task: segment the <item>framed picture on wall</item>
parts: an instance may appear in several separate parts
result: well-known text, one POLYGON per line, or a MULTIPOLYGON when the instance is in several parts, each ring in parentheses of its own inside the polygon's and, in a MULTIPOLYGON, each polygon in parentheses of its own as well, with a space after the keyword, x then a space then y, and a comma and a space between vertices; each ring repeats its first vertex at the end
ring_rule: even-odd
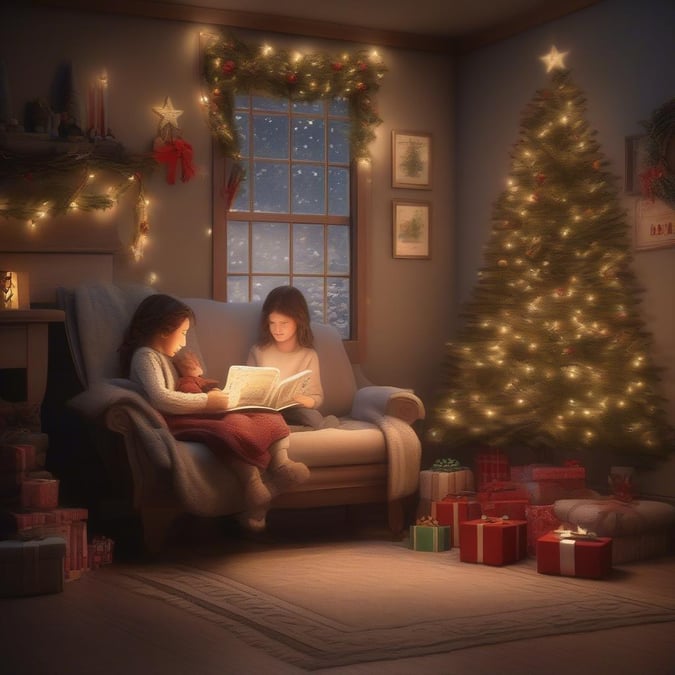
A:
POLYGON ((648 139, 647 135, 634 135, 625 137, 625 192, 630 195, 640 195, 641 191, 640 174, 645 170, 646 164, 646 151, 648 139))
POLYGON ((427 133, 400 131, 392 131, 392 186, 400 188, 425 189, 431 189, 431 154, 432 150, 431 135, 427 133))
POLYGON ((413 201, 393 200, 393 258, 430 259, 431 206, 429 202, 421 201, 413 201))

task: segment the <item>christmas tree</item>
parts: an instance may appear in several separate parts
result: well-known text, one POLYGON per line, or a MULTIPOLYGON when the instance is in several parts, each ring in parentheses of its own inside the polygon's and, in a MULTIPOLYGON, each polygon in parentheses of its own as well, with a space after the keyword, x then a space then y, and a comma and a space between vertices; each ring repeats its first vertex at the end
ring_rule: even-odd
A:
POLYGON ((465 321, 456 342, 448 344, 444 381, 431 415, 430 440, 462 447, 530 448, 543 458, 553 450, 572 455, 585 450, 655 457, 668 455, 674 445, 659 389, 659 372, 650 358, 651 337, 640 315, 640 290, 633 272, 628 223, 620 203, 616 177, 609 173, 593 131, 585 120, 585 98, 563 63, 565 54, 554 49, 544 59, 550 76, 549 85, 538 91, 522 113, 520 137, 513 149, 509 180, 493 206, 491 234, 485 248, 484 263, 464 315, 465 321))

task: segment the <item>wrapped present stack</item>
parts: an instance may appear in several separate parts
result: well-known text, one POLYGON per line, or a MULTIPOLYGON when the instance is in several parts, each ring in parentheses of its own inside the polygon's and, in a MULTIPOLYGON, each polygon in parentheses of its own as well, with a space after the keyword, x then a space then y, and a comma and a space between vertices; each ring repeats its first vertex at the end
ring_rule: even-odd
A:
POLYGON ((560 466, 546 464, 533 464, 510 467, 510 480, 527 498, 529 502, 526 508, 527 531, 528 541, 527 548, 529 556, 536 556, 537 538, 557 528, 562 524, 554 509, 554 503, 558 500, 570 495, 587 496, 598 494, 586 487, 586 470, 576 460, 571 460, 560 466))
POLYGON ((431 514, 433 502, 444 498, 448 495, 456 495, 464 493, 471 493, 475 490, 473 470, 460 465, 458 460, 450 458, 443 458, 435 461, 429 469, 420 472, 419 485, 420 499, 418 509, 418 516, 422 517, 431 514))
MULTIPOLYGON (((59 505, 59 481, 37 464, 39 453, 31 444, 0 445, 0 475, 2 479, 1 497, 3 509, 7 511, 13 520, 15 532, 10 543, 4 545, 4 554, 10 557, 25 555, 27 566, 33 558, 40 559, 47 549, 42 550, 35 542, 57 539, 63 543, 62 570, 64 579, 68 581, 79 578, 84 571, 90 569, 90 545, 88 541, 87 528, 88 512, 86 508, 72 508, 59 505)), ((98 541, 98 548, 104 552, 96 557, 97 563, 104 564, 112 559, 112 543, 108 540, 103 549, 98 541)), ((49 546, 50 560, 58 555, 53 553, 61 548, 57 546, 49 546)))

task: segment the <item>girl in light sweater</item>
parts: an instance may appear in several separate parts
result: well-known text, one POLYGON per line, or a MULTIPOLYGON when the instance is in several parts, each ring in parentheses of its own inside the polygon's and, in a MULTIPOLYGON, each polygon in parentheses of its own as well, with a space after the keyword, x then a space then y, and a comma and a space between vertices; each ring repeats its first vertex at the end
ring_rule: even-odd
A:
POLYGON ((311 327, 309 310, 305 297, 299 289, 291 286, 279 286, 270 291, 262 306, 259 341, 250 349, 247 365, 258 366, 273 366, 279 368, 281 380, 305 370, 312 370, 311 379, 304 393, 296 398, 299 407, 284 410, 283 415, 288 423, 322 428, 339 426, 339 420, 333 415, 325 417, 318 410, 324 399, 318 354, 313 347, 314 337, 311 327))
POLYGON ((265 515, 273 493, 281 492, 307 479, 310 472, 304 464, 290 461, 287 454, 290 432, 282 416, 277 413, 259 412, 251 413, 227 412, 228 396, 216 386, 207 391, 187 392, 177 390, 179 375, 171 359, 185 346, 187 333, 194 320, 194 314, 188 306, 167 294, 151 294, 139 304, 130 322, 119 350, 123 373, 142 387, 151 404, 162 413, 172 434, 180 440, 201 442, 231 467, 241 482, 246 508, 241 522, 248 528, 259 531, 265 527, 265 515))

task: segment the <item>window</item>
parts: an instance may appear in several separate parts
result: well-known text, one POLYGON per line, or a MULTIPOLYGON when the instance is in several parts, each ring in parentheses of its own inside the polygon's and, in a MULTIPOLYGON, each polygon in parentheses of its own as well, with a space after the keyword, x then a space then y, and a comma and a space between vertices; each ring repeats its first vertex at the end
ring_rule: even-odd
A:
POLYGON ((213 295, 214 299, 248 301, 261 299, 272 286, 288 282, 301 288, 308 297, 313 318, 335 325, 343 336, 348 353, 355 363, 362 359, 365 298, 365 252, 370 184, 369 144, 375 137, 374 129, 381 121, 372 101, 386 69, 375 50, 337 54, 289 52, 269 44, 249 45, 232 34, 201 34, 202 71, 205 87, 201 99, 214 140, 213 193, 213 295), (242 164, 246 173, 246 182, 238 181, 242 164))
POLYGON ((312 101, 293 101, 276 97, 239 95, 235 99, 234 117, 245 175, 225 217, 224 235, 214 240, 214 246, 226 248, 224 269, 220 264, 214 273, 225 276, 225 292, 227 301, 240 302, 261 301, 274 286, 290 284, 300 288, 307 299, 313 319, 334 326, 346 340, 353 336, 352 314, 354 285, 352 275, 351 164, 348 102, 341 98, 312 101))

